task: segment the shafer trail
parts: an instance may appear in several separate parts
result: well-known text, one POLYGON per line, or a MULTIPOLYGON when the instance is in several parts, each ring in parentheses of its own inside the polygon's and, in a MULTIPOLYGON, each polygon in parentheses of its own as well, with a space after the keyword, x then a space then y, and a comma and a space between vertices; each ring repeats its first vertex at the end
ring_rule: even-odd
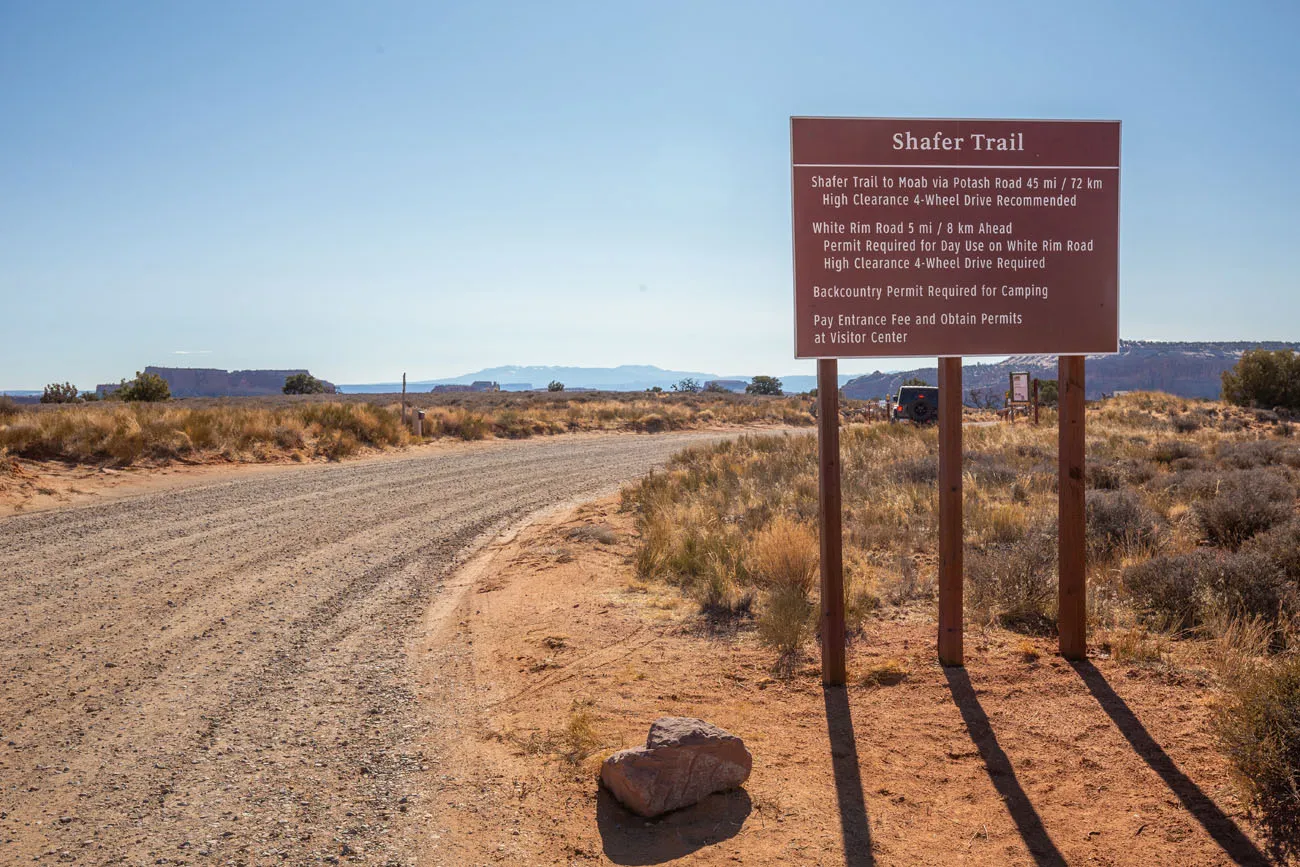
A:
POLYGON ((463 734, 440 728, 440 709, 415 702, 406 647, 428 609, 446 592, 445 580, 480 542, 555 503, 599 495, 663 462, 681 447, 718 439, 719 433, 555 439, 496 444, 470 451, 287 470, 89 506, 0 519, 0 847, 0 863, 164 864, 300 864, 363 857, 370 864, 413 864, 417 823, 447 806, 431 794, 442 748, 463 734))

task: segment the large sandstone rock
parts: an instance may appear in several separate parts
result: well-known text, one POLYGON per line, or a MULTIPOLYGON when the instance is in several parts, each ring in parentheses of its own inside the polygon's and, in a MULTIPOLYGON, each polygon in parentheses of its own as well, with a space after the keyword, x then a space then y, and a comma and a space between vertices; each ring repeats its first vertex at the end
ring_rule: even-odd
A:
POLYGON ((609 757, 602 766, 601 781, 623 805, 640 816, 651 817, 692 805, 713 793, 735 788, 745 782, 752 770, 752 757, 741 739, 718 727, 698 719, 667 716, 656 721, 651 727, 646 746, 621 751, 609 757))

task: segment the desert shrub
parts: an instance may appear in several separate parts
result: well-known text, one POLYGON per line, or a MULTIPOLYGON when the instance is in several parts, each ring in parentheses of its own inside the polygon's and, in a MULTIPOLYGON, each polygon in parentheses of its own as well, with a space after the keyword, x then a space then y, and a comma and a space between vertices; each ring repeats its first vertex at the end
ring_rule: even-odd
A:
POLYGON ((1214 558, 1201 573, 1204 580, 1212 614, 1234 617, 1259 618, 1268 622, 1277 622, 1287 619, 1296 609, 1295 585, 1287 580, 1275 563, 1263 551, 1252 551, 1214 558))
POLYGON ((169 385, 159 374, 137 372, 135 378, 129 382, 123 380, 118 390, 114 393, 114 397, 123 401, 146 402, 158 402, 170 400, 171 396, 169 385))
POLYGON ((938 474, 938 462, 933 456, 924 457, 903 459, 895 462, 892 468, 893 474, 901 481, 908 484, 927 485, 937 484, 938 474))
POLYGON ((781 379, 769 376, 759 375, 753 377, 751 381, 745 388, 746 394, 777 396, 783 395, 781 379))
POLYGON ((1158 543, 1161 532, 1161 519, 1157 513, 1143 504, 1140 498, 1131 491, 1101 491, 1093 490, 1086 493, 1086 519, 1088 548, 1091 556, 1103 561, 1132 550, 1151 549, 1158 543))
POLYGON ((645 432, 650 433, 660 432, 668 428, 668 424, 662 415, 652 413, 641 418, 638 424, 639 429, 645 432))
POLYGON ((13 398, 6 395, 0 395, 0 419, 8 418, 17 415, 22 411, 19 405, 13 398))
POLYGON ((1216 495, 1212 498, 1196 502, 1192 513, 1198 529, 1209 544, 1234 550, 1255 534, 1288 520, 1293 515, 1295 491, 1288 482, 1265 470, 1256 469, 1225 475, 1216 495))
POLYGON ((1130 459, 1089 458, 1086 467, 1086 485, 1091 488, 1103 490, 1114 490, 1144 484, 1155 476, 1156 470, 1153 464, 1149 462, 1130 459))
POLYGON ((969 551, 966 556, 966 572, 969 591, 966 597, 968 608, 977 618, 986 622, 996 622, 1013 629, 1036 630, 1047 626, 1055 609, 1057 552, 1055 524, 1044 523, 1027 532, 1019 541, 1005 545, 993 545, 969 551))
POLYGON ((1266 653, 1272 641, 1267 628, 1256 622, 1238 621, 1224 630, 1214 657, 1222 694, 1215 710, 1214 725, 1219 744, 1233 768, 1235 779, 1253 813, 1260 819, 1278 863, 1289 863, 1300 851, 1300 799, 1297 795, 1297 781, 1300 777, 1300 654, 1294 651, 1273 655, 1266 653))
POLYGON ((1152 447, 1151 459, 1157 462, 1168 464, 1181 459, 1198 458, 1203 452, 1198 444, 1184 440, 1171 439, 1158 442, 1152 447))
POLYGON ((318 394, 327 393, 331 390, 323 381, 307 373, 298 373, 287 377, 282 389, 284 394, 318 394))
POLYGON ((965 463, 967 469, 979 484, 997 487, 1009 486, 1024 474, 1009 462, 1005 457, 996 453, 982 452, 971 452, 966 455, 965 463))
POLYGON ((1124 486, 1126 479, 1123 462, 1115 460, 1108 460, 1094 459, 1087 462, 1085 472, 1085 483, 1088 488, 1103 490, 1115 490, 1124 486))
POLYGON ((1218 555, 1205 551, 1194 551, 1189 553, 1174 555, 1160 555, 1128 567, 1122 572, 1122 582, 1133 603, 1147 621, 1163 628, 1180 630, 1200 624, 1205 610, 1204 587, 1206 573, 1218 555))
POLYGON ((348 431, 334 429, 327 431, 317 440, 316 447, 317 453, 333 461, 337 461, 354 454, 360 450, 360 444, 354 434, 348 431))
POLYGON ((1242 546, 1241 553, 1262 556, 1276 569, 1282 578, 1296 587, 1300 587, 1300 519, 1293 519, 1286 523, 1272 528, 1253 537, 1242 546))
POLYGON ((1292 446, 1268 440, 1255 440, 1242 442, 1225 442, 1220 444, 1216 451, 1216 458, 1223 466, 1238 469, 1248 469, 1286 464, 1292 466, 1300 465, 1300 452, 1292 446))
POLYGON ((695 587, 694 597, 698 603, 701 615, 715 624, 728 624, 751 618, 755 601, 755 595, 752 590, 740 590, 733 580, 728 580, 723 572, 710 571, 695 587))
POLYGON ((40 398, 40 403, 47 404, 75 403, 79 401, 79 393, 77 387, 70 382, 54 383, 46 385, 40 398))
POLYGON ((1039 400, 1042 405, 1049 406, 1055 406, 1059 398, 1059 386, 1057 380, 1039 379, 1039 400))
POLYGON ((1200 429, 1203 423, 1199 416, 1192 414, 1183 414, 1171 417, 1170 422, 1175 432, 1185 434, 1194 432, 1200 429))
POLYGON ((1162 475, 1154 480, 1151 488, 1166 492, 1175 497, 1186 500, 1193 500, 1212 496, 1219 492, 1228 474, 1222 472, 1195 469, 1177 471, 1162 475))
POLYGON ((280 424, 275 427, 272 434, 274 441, 281 449, 294 450, 305 448, 306 443, 304 430, 300 426, 289 424, 280 424))
POLYGON ((1270 408, 1279 407, 1290 409, 1300 408, 1300 356, 1289 350, 1270 351, 1260 349, 1245 352, 1234 367, 1222 374, 1222 393, 1224 400, 1241 406, 1270 408))

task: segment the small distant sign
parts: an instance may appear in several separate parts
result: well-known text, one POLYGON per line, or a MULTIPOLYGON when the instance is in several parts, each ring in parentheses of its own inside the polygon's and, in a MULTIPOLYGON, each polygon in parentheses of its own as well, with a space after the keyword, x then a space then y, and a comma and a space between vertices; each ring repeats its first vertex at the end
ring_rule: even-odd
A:
POLYGON ((1118 348, 1118 293, 1120 125, 1118 121, 1083 121, 793 117, 791 121, 795 357, 808 358, 1115 353, 1118 348))
POLYGON ((1030 376, 1028 372, 1020 372, 1010 374, 1011 386, 1011 399, 1013 403, 1029 403, 1030 399, 1030 376))

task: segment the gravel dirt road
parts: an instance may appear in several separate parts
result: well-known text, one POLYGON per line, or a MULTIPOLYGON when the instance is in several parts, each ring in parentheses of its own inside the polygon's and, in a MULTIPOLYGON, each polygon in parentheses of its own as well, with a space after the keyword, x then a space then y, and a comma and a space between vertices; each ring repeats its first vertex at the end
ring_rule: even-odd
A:
POLYGON ((414 864, 419 835, 445 806, 430 795, 428 781, 438 779, 439 708, 415 701, 407 649, 416 632, 428 633, 428 614, 455 610, 448 578, 483 542, 549 506, 597 496, 662 462, 674 451, 720 434, 556 438, 253 475, 93 505, 0 519, 0 835, 0 864, 414 864))

